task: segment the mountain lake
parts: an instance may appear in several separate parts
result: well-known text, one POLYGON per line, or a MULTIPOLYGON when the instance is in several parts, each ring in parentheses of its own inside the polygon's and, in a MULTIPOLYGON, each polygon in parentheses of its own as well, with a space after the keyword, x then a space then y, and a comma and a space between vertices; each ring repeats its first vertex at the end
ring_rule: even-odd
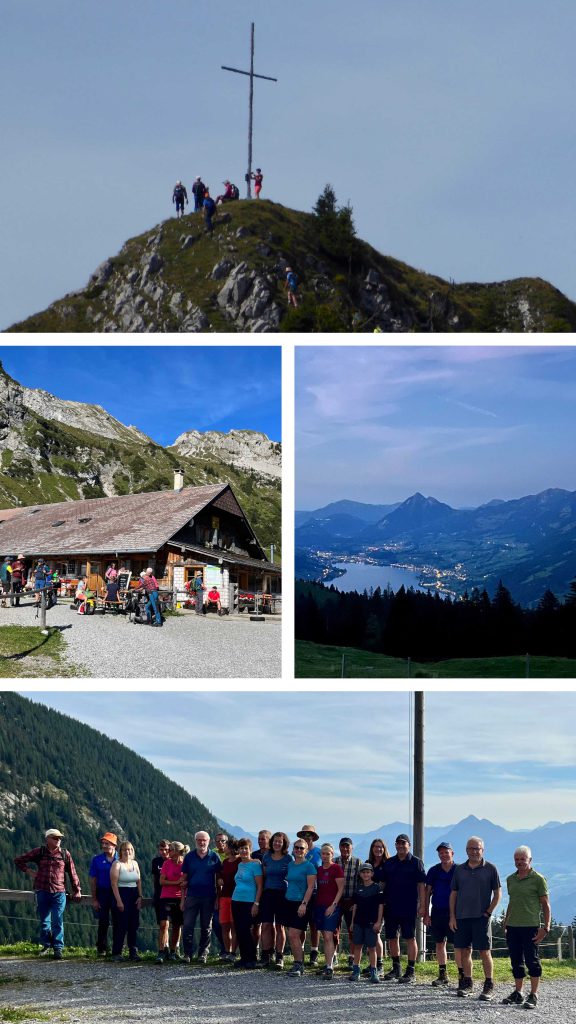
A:
POLYGON ((384 591, 389 585, 395 593, 403 585, 406 589, 411 586, 415 589, 425 591, 431 589, 427 587, 421 587, 419 582, 420 578, 419 574, 410 570, 388 565, 376 565, 363 562, 342 562, 334 564, 336 568, 345 570, 345 575, 326 582, 326 585, 332 585, 340 591, 345 592, 357 591, 358 593, 379 587, 384 591))

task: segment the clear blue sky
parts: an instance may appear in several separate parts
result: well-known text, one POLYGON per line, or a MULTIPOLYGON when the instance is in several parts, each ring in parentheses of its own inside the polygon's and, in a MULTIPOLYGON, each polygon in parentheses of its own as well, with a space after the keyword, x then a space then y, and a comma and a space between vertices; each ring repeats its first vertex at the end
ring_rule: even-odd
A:
POLYGON ((576 395, 576 350, 571 347, 520 347, 497 345, 492 346, 370 347, 302 347, 296 350, 296 508, 310 511, 342 497, 375 504, 402 501, 417 491, 457 507, 476 506, 494 498, 509 500, 554 487, 576 490, 576 452, 574 446, 576 395))
MULTIPOLYGON (((406 820, 410 813, 409 780, 409 696, 405 693, 189 693, 164 691, 160 693, 25 693, 29 697, 94 727, 136 751, 201 800, 217 817, 255 833, 261 827, 285 830, 292 837, 305 819, 314 823, 320 832, 368 831, 393 820, 406 820)), ((575 694, 571 693, 430 693, 426 694, 426 823, 440 826, 455 823, 472 813, 507 828, 532 828, 552 820, 573 820, 576 797, 575 694), (545 730, 534 726, 545 720, 545 730)))
POLYGON ((171 214, 171 190, 176 177, 190 185, 197 173, 216 190, 226 176, 241 184, 247 163, 247 79, 221 70, 220 65, 248 67, 250 20, 256 22, 256 70, 279 81, 256 83, 254 160, 265 172, 264 196, 309 211, 327 181, 332 183, 340 200, 352 202, 358 233, 382 251, 448 279, 491 281, 522 275, 540 275, 576 299, 576 275, 573 102, 576 6, 572 0, 368 0, 354 6, 344 0, 258 0, 208 6, 173 0, 168 6, 155 0, 26 0, 3 0, 0 44, 1 130, 0 177, 0 327, 4 327, 84 284, 100 260, 116 253, 127 238, 140 233, 171 214))
POLYGON ((23 386, 45 389, 59 398, 100 405, 124 424, 136 426, 161 445, 170 445, 184 431, 247 429, 262 431, 273 440, 281 440, 281 352, 278 346, 116 346, 83 346, 1 346, 0 357, 6 371, 23 386))

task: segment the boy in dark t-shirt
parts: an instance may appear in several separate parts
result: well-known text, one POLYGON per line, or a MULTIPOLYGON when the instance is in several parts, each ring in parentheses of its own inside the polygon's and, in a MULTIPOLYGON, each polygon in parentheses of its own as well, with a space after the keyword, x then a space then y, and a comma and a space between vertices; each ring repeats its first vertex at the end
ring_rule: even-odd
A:
POLYGON ((367 862, 360 866, 359 872, 361 884, 353 897, 352 922, 352 940, 355 948, 354 961, 350 981, 360 981, 360 963, 363 947, 367 947, 369 955, 370 970, 369 979, 371 983, 378 983, 376 942, 382 926, 384 903, 384 894, 377 883, 373 879, 374 870, 372 865, 367 862))

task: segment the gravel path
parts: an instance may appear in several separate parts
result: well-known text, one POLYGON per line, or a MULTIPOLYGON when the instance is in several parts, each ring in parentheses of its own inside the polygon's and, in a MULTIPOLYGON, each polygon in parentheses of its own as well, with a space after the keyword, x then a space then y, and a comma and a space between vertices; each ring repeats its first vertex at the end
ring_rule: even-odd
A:
MULTIPOLYGON (((193 612, 167 618, 161 630, 133 624, 121 615, 78 616, 68 605, 60 604, 46 614, 49 627, 64 627, 62 634, 68 646, 68 661, 84 668, 92 677, 113 678, 276 678, 281 675, 281 617, 268 617, 265 622, 251 622, 247 614, 220 617, 213 615, 198 617, 193 612)), ((0 624, 38 625, 33 605, 28 604, 18 608, 0 609, 0 624)))
MULTIPOLYGON (((503 1024, 508 1020, 546 1019, 551 1024, 570 1024, 576 1020, 576 981, 556 981, 543 984, 541 1002, 528 1018, 524 1009, 504 1006, 499 1001, 511 991, 511 984, 496 984, 494 1001, 486 1004, 474 998, 458 999, 453 988, 446 992, 433 989, 429 983, 406 987, 384 982, 377 987, 365 982, 352 986, 345 973, 329 983, 312 974, 299 979, 263 970, 248 972, 226 968, 116 964, 98 962, 22 960, 8 957, 0 961, 0 981, 9 977, 21 979, 1 986, 3 1005, 34 1007, 35 1011, 50 1008, 52 1021, 66 1019, 70 1024, 96 1022, 104 1024, 128 1021, 156 1024, 161 1020, 192 1024, 250 1024, 257 1019, 278 1024, 292 1024, 305 1019, 324 1024, 386 1024, 400 1020, 405 1024, 445 1024, 481 1021, 485 1024, 503 1024)), ((30 1013, 30 1022, 39 1018, 30 1013)))

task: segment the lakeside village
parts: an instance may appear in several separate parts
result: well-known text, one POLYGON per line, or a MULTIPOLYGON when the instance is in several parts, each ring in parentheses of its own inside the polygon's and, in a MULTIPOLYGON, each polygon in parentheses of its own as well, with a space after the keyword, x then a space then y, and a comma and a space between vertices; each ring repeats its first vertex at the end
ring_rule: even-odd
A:
POLYGON ((174 490, 19 507, 0 511, 0 550, 9 569, 3 589, 3 605, 19 606, 21 593, 40 590, 34 583, 39 565, 58 582, 50 585, 60 597, 71 599, 81 612, 137 612, 131 599, 136 589, 149 598, 143 577, 153 575, 161 610, 192 608, 197 611, 234 615, 246 610, 277 615, 281 612, 281 567, 265 553, 229 484, 185 487, 181 470, 174 472, 174 490), (93 596, 90 602, 86 598, 86 591, 93 596))
POLYGON ((463 563, 458 563, 448 569, 441 569, 431 565, 419 565, 409 562, 389 561, 389 552, 401 550, 399 545, 391 545, 385 548, 379 547, 368 547, 364 552, 354 555, 336 553, 329 551, 317 551, 311 552, 318 560, 325 563, 318 581, 326 584, 345 575, 346 570, 335 566, 334 561, 345 563, 376 566, 405 570, 418 575, 420 588, 435 590, 441 594, 456 599, 462 596, 462 584, 466 584, 467 578, 463 563), (454 583, 458 584, 458 589, 454 589, 454 583))

